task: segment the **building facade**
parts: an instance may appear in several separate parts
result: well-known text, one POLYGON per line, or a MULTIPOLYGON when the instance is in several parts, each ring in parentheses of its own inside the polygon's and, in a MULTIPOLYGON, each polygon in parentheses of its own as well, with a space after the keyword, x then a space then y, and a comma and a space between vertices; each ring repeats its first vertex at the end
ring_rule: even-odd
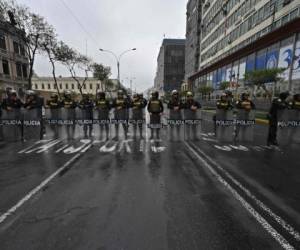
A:
MULTIPOLYGON (((59 92, 63 94, 66 91, 70 91, 77 95, 81 94, 79 90, 81 86, 78 86, 77 82, 71 77, 57 77, 57 86, 55 84, 53 77, 42 77, 34 76, 32 80, 32 89, 39 92, 42 95, 48 95, 52 93, 57 93, 57 87, 58 87, 59 92)), ((105 91, 105 86, 101 82, 101 81, 94 78, 88 78, 85 83, 82 87, 82 92, 87 94, 96 95, 97 91, 101 90, 105 91)), ((114 87, 109 90, 112 96, 116 96, 117 86, 117 80, 112 80, 114 87)), ((82 78, 78 78, 81 84, 85 78, 83 76, 82 78)))
POLYGON ((246 72, 270 68, 285 68, 285 72, 281 76, 285 82, 280 86, 281 90, 290 90, 296 92, 300 91, 300 23, 300 0, 215 0, 204 2, 202 10, 203 22, 201 37, 199 68, 198 72, 189 78, 189 80, 194 88, 204 85, 212 86, 214 89, 218 89, 221 82, 226 81, 232 82, 241 88, 245 87, 244 77, 246 72))
POLYGON ((200 55, 201 21, 201 8, 202 0, 189 0, 187 4, 186 21, 186 38, 185 61, 185 81, 191 76, 197 72, 199 68, 200 55))
POLYGON ((7 88, 11 88, 17 90, 20 95, 22 95, 27 87, 28 81, 28 70, 29 64, 23 38, 24 36, 21 31, 17 29, 9 23, 4 21, 0 21, 0 89, 4 90, 7 88))
POLYGON ((185 73, 185 39, 164 39, 158 56, 157 63, 157 70, 155 80, 155 89, 163 96, 166 92, 170 92, 175 89, 180 90, 182 81, 184 80, 185 73))

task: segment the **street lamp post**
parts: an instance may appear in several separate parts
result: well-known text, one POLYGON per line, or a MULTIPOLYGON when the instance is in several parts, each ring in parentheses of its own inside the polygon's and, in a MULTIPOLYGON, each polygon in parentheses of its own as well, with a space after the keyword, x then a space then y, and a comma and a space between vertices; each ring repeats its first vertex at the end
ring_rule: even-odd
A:
POLYGON ((100 48, 99 50, 102 52, 106 52, 112 54, 115 58, 117 62, 117 66, 118 76, 117 75, 119 88, 120 90, 120 61, 122 56, 127 53, 132 51, 136 51, 137 49, 135 48, 127 50, 123 52, 119 55, 117 55, 113 52, 109 50, 105 50, 100 48))

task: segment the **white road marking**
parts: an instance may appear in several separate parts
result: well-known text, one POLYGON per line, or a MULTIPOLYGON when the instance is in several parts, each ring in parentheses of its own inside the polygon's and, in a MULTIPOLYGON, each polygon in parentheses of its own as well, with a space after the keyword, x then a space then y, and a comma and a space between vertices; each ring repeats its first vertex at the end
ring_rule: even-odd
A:
POLYGON ((155 153, 160 153, 166 150, 166 147, 165 146, 161 146, 157 147, 155 144, 155 142, 160 142, 163 140, 151 140, 150 142, 151 146, 151 150, 155 153))
POLYGON ((232 194, 252 216, 256 219, 267 232, 285 249, 292 250, 295 248, 291 245, 290 245, 288 241, 280 234, 262 217, 247 201, 243 199, 233 187, 214 170, 212 166, 195 151, 189 144, 185 142, 186 145, 189 149, 198 159, 217 179, 220 183, 224 185, 232 194))
POLYGON ((144 152, 144 145, 145 141, 143 139, 140 141, 140 145, 139 150, 140 152, 144 152))
POLYGON ((129 142, 134 141, 130 139, 128 140, 123 140, 120 142, 118 152, 121 152, 124 148, 125 147, 127 153, 131 153, 132 151, 130 147, 129 142))
POLYGON ((226 151, 230 152, 228 151, 232 151, 232 148, 231 148, 227 146, 222 146, 214 145, 214 147, 220 150, 226 151))
POLYGON ((249 149, 247 147, 240 145, 239 146, 229 145, 230 147, 236 150, 245 151, 249 151, 249 149))
POLYGON ((103 145, 99 150, 100 152, 105 153, 109 153, 115 151, 118 144, 118 142, 114 142, 114 144, 110 147, 108 147, 109 143, 111 143, 111 141, 109 141, 103 145))
POLYGON ((40 153, 44 152, 48 150, 52 147, 61 142, 59 141, 61 140, 54 140, 52 141, 51 141, 46 144, 39 146, 36 147, 31 149, 24 152, 25 154, 29 154, 34 152, 37 151, 36 153, 40 153))
POLYGON ((55 151, 55 153, 59 153, 69 146, 69 144, 67 144, 63 146, 62 147, 55 151))
POLYGON ((40 140, 42 141, 38 141, 36 142, 32 145, 18 152, 18 154, 21 154, 27 151, 28 150, 32 149, 34 147, 38 144, 44 143, 52 141, 53 140, 40 140))
POLYGON ((64 151, 65 154, 72 154, 77 153, 84 149, 87 145, 91 143, 91 140, 80 140, 81 144, 82 142, 83 144, 77 148, 74 148, 74 146, 72 146, 68 148, 67 147, 64 151))
MULTIPOLYGON (((283 228, 298 241, 300 241, 300 233, 297 231, 288 223, 282 218, 278 215, 273 212, 270 208, 257 198, 245 187, 231 175, 215 161, 203 152, 201 149, 197 148, 197 149, 201 154, 205 155, 207 159, 211 162, 221 171, 236 185, 250 198, 262 209, 271 217, 283 228)), ((195 144, 192 145, 196 146, 195 144)))
POLYGON ((55 172, 51 175, 35 188, 32 190, 26 195, 18 202, 11 208, 6 212, 0 216, 0 224, 4 222, 7 218, 17 211, 17 209, 21 207, 23 205, 46 186, 49 183, 55 178, 62 172, 71 164, 76 160, 83 154, 79 153, 73 157, 66 163, 55 172))

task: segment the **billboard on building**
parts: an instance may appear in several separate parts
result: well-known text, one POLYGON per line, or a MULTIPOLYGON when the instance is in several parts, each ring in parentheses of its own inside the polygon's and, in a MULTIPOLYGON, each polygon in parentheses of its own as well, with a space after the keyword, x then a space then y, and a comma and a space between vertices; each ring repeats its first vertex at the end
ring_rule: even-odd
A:
POLYGON ((266 56, 266 69, 272 69, 277 68, 278 63, 279 51, 277 50, 271 50, 273 51, 269 51, 266 56))
POLYGON ((246 62, 242 62, 241 64, 240 62, 239 69, 239 79, 244 79, 245 78, 246 68, 246 62))
POLYGON ((295 55, 294 59, 293 72, 292 78, 293 80, 300 79, 300 42, 299 40, 296 44, 296 47, 294 57, 295 55))
POLYGON ((226 75, 225 79, 228 83, 229 82, 231 81, 232 69, 231 65, 228 65, 226 68, 226 75))
POLYGON ((289 72, 292 61, 293 49, 293 45, 291 44, 289 45, 284 47, 280 49, 279 55, 278 68, 284 68, 285 70, 282 74, 281 76, 286 82, 289 78, 289 72))
POLYGON ((256 56, 256 64, 255 68, 256 70, 260 70, 265 69, 266 61, 266 53, 262 53, 256 56))

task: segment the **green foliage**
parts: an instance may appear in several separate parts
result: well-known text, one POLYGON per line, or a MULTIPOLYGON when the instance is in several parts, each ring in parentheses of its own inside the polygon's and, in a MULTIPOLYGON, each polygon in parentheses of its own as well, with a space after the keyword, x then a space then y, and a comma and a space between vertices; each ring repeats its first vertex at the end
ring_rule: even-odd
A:
POLYGON ((275 69, 270 69, 256 70, 249 72, 248 71, 245 75, 245 79, 246 83, 250 85, 254 85, 259 86, 269 82, 276 82, 280 80, 281 80, 280 75, 286 70, 282 68, 273 68, 275 69))
POLYGON ((212 87, 208 86, 202 86, 198 89, 198 93, 202 94, 203 95, 211 94, 214 90, 212 87))
POLYGON ((105 67, 104 65, 95 63, 92 66, 93 74, 94 78, 95 78, 101 81, 105 81, 105 80, 109 79, 109 78, 111 74, 111 68, 109 67, 105 67))
POLYGON ((224 81, 220 83, 220 85, 219 89, 221 90, 225 90, 230 86, 230 82, 226 81, 224 81))

